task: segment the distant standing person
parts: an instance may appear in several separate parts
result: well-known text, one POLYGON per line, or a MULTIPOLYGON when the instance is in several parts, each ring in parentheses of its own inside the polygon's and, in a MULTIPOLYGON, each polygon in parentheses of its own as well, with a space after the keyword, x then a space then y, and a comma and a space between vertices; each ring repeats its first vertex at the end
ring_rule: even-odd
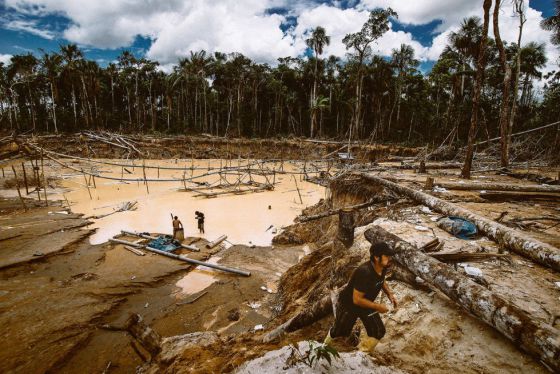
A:
POLYGON ((198 223, 198 225, 199 233, 205 234, 204 225, 205 217, 203 213, 198 211, 195 212, 195 217, 198 223))
POLYGON ((174 216, 172 221, 173 229, 173 239, 177 239, 178 235, 176 234, 180 231, 183 231, 183 227, 182 223, 178 218, 177 216, 174 216))
POLYGON ((385 335, 385 328, 380 315, 388 311, 387 305, 374 302, 381 290, 385 291, 394 308, 398 307, 397 300, 384 280, 394 252, 385 242, 374 243, 370 248, 370 259, 355 269, 348 283, 340 294, 337 307, 336 319, 325 340, 325 344, 330 344, 333 338, 343 336, 349 336, 357 319, 360 318, 367 332, 367 337, 360 336, 359 350, 369 353, 372 353, 379 340, 385 335))

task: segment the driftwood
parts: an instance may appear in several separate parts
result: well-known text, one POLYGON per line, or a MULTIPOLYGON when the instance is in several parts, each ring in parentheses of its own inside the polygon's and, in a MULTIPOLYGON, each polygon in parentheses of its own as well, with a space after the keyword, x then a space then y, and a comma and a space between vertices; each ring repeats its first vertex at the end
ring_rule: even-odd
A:
POLYGON ((478 191, 482 190, 487 191, 501 191, 524 192, 537 192, 556 193, 560 193, 560 186, 542 185, 523 185, 499 183, 471 183, 439 182, 435 181, 434 184, 441 187, 452 190, 474 190, 478 191))
POLYGON ((427 194, 386 180, 372 174, 362 173, 362 177, 369 181, 379 184, 393 191, 410 198, 435 210, 443 214, 451 216, 455 216, 472 221, 480 231, 484 233, 489 237, 505 247, 519 254, 545 266, 549 267, 560 272, 560 250, 553 246, 539 241, 517 230, 508 227, 456 205, 427 194))
POLYGON ((521 349, 541 360, 556 372, 560 371, 560 330, 532 318, 527 312, 503 298, 455 271, 450 267, 424 254, 408 243, 379 227, 373 227, 365 231, 365 238, 370 242, 383 241, 396 249, 395 260, 432 286, 443 293, 473 315, 494 328, 514 343, 521 349))

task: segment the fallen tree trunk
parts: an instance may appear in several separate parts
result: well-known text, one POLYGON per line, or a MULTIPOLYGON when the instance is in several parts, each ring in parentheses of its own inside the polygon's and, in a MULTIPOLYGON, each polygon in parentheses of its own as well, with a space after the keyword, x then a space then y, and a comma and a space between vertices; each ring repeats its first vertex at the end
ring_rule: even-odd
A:
POLYGON ((560 201, 560 195, 556 194, 538 193, 534 192, 530 193, 524 192, 509 192, 507 191, 499 192, 493 191, 495 192, 482 192, 478 195, 483 199, 495 201, 522 201, 531 200, 554 201, 560 201))
MULTIPOLYGON (((450 163, 444 164, 446 163, 442 164, 424 164, 424 171, 427 169, 437 170, 438 169, 460 169, 463 165, 459 163, 450 163)), ((413 164, 401 164, 403 165, 391 166, 388 167, 395 169, 407 170, 411 170, 420 169, 422 165, 418 164, 419 165, 413 164)))
POLYGON ((527 192, 537 192, 556 193, 560 193, 560 186, 544 185, 522 185, 499 183, 465 183, 443 182, 434 181, 434 184, 441 187, 452 190, 474 190, 497 191, 527 192))
POLYGON ((365 203, 355 205, 337 209, 331 209, 325 212, 314 215, 304 216, 300 216, 295 219, 295 222, 302 223, 327 217, 333 215, 339 214, 342 210, 356 210, 363 209, 378 203, 389 201, 394 199, 389 198, 385 197, 376 197, 365 203))
POLYGON ((560 250, 548 244, 539 241, 517 230, 508 227, 477 214, 452 203, 447 202, 438 198, 386 180, 377 176, 365 173, 359 174, 367 180, 381 185, 395 192, 408 197, 441 213, 450 216, 455 216, 472 221, 480 231, 484 233, 489 237, 505 247, 519 254, 545 266, 549 267, 560 272, 560 250))
POLYGON ((162 339, 151 327, 144 323, 142 318, 140 315, 131 313, 129 317, 125 323, 125 330, 129 332, 140 344, 144 349, 149 352, 153 359, 161 350, 161 343, 162 339))
POLYGON ((497 330, 523 350, 541 360, 555 372, 560 371, 560 330, 531 318, 529 314, 509 301, 481 286, 442 263, 417 250, 415 247, 392 234, 379 227, 374 227, 367 230, 364 235, 369 242, 383 241, 395 248, 397 252, 394 257, 396 261, 435 288, 439 290, 466 310, 497 330))
POLYGON ((279 338, 288 332, 292 332, 309 325, 332 313, 333 309, 333 303, 330 294, 325 296, 308 308, 304 308, 301 312, 297 314, 284 323, 262 337, 264 342, 270 342, 279 338))

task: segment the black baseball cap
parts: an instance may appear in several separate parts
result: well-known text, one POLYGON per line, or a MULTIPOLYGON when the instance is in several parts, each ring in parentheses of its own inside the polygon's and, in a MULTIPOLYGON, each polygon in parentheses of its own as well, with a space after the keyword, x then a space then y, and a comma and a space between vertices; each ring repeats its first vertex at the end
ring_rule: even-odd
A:
POLYGON ((372 244, 370 248, 370 257, 376 256, 378 257, 382 255, 391 256, 392 256, 397 252, 386 243, 384 242, 377 242, 373 244, 372 244))

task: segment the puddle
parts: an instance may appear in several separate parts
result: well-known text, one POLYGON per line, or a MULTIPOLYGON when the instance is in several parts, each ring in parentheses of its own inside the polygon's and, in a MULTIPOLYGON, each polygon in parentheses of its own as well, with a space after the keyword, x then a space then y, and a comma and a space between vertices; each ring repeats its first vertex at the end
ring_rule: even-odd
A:
MULTIPOLYGON (((222 235, 227 235, 230 242, 249 245, 268 246, 275 234, 284 226, 290 225, 302 209, 316 203, 325 196, 325 188, 302 180, 300 175, 295 175, 303 203, 301 203, 294 179, 291 174, 277 174, 275 190, 237 195, 221 195, 215 198, 195 197, 196 193, 179 191, 183 186, 183 174, 187 178, 207 173, 209 168, 219 167, 226 164, 224 160, 194 160, 191 165, 191 160, 146 160, 146 166, 185 167, 185 170, 146 169, 147 179, 159 179, 178 180, 166 182, 149 182, 147 187, 141 182, 121 182, 96 178, 96 188, 87 189, 83 175, 77 174, 65 174, 65 178, 60 181, 65 190, 64 195, 60 193, 52 198, 62 199, 67 198, 71 203, 73 212, 85 214, 85 216, 102 215, 112 212, 127 201, 137 201, 137 210, 116 213, 106 217, 94 220, 94 224, 88 227, 98 229, 89 239, 92 244, 102 243, 123 230, 171 233, 171 214, 178 216, 185 228, 185 236, 199 236, 194 212, 199 210, 205 214, 205 234, 200 235, 211 241, 222 235), (202 169, 191 170, 191 166, 202 169)), ((143 178, 143 171, 141 167, 127 167, 130 173, 124 172, 120 166, 96 165, 102 171, 104 176, 119 178, 123 175, 128 179, 143 178)), ((195 181, 215 184, 220 182, 220 176, 215 174, 197 179, 195 181)), ((59 176, 69 171, 55 164, 51 165, 59 176)), ((301 168, 285 162, 284 170, 291 171, 301 168)), ((230 174, 226 176, 230 183, 235 183, 239 175, 230 174)), ((265 183, 265 176, 253 175, 252 180, 265 183)), ((75 167, 88 169, 90 165, 71 165, 75 167)), ((126 163, 124 159, 109 162, 126 163)), ((238 166, 235 160, 231 166, 238 166)), ((190 183, 189 187, 197 187, 190 183)))
MULTIPOLYGON (((189 295, 197 293, 207 288, 217 280, 217 273, 211 268, 204 266, 197 266, 194 270, 190 272, 182 278, 175 285, 180 288, 179 295, 189 295)), ((213 264, 217 264, 221 257, 211 257, 207 262, 213 264)))

